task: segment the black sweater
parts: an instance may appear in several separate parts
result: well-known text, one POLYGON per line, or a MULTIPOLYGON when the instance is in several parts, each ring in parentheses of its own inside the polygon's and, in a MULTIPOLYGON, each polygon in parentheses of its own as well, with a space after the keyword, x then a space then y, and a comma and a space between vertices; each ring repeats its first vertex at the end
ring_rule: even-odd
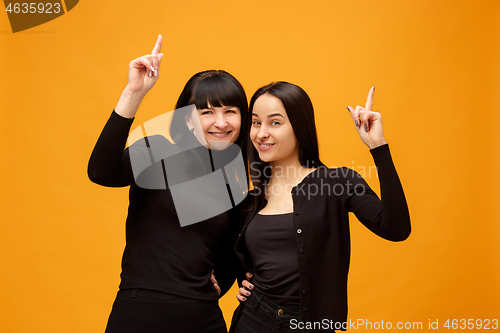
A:
MULTIPOLYGON (((325 319, 341 324, 347 321, 347 284, 350 256, 349 212, 353 212, 366 227, 379 236, 392 241, 401 241, 406 239, 411 232, 409 213, 403 190, 389 151, 388 145, 384 145, 371 150, 379 174, 382 202, 358 173, 347 168, 328 169, 322 166, 304 178, 302 182, 292 189, 294 212, 293 224, 295 232, 296 250, 299 264, 300 304, 300 319, 305 322, 321 322, 325 319)), ((244 242, 246 230, 254 215, 249 214, 241 235, 236 244, 236 249, 246 268, 252 272, 252 261, 244 242)))
MULTIPOLYGON (((210 279, 213 268, 222 291, 221 296, 230 288, 237 276, 233 268, 238 266, 239 261, 234 252, 234 244, 241 229, 234 209, 198 223, 181 227, 174 205, 172 194, 166 183, 166 189, 145 189, 136 185, 130 158, 130 147, 125 149, 127 138, 133 119, 127 119, 113 112, 103 130, 92 153, 88 167, 89 178, 94 182, 103 186, 116 187, 130 186, 128 215, 126 223, 126 245, 123 256, 120 289, 139 288, 169 293, 184 297, 202 300, 214 300, 218 298, 217 292, 210 279)), ((153 140, 155 145, 174 146, 162 136, 155 136, 134 142, 135 151, 149 151, 149 143, 153 140)), ((161 170, 159 162, 152 165, 151 169, 161 170)), ((184 162, 186 158, 181 158, 180 163, 184 162)))

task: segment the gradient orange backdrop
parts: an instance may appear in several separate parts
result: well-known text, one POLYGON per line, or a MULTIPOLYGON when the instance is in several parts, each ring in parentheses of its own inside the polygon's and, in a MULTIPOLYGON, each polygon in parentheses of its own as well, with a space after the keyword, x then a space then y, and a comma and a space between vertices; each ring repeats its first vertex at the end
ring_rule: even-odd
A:
MULTIPOLYGON (((164 36, 161 78, 142 104, 133 127, 172 109, 184 84, 193 73, 207 69, 225 69, 237 77, 250 95, 260 86, 280 79, 301 85, 309 94, 315 106, 322 158, 328 166, 347 166, 360 171, 366 168, 366 180, 378 190, 376 175, 367 173, 373 163, 367 148, 360 141, 345 106, 363 104, 370 86, 376 86, 374 110, 382 112, 385 132, 409 202, 414 232, 405 243, 391 243, 380 239, 352 218, 352 259, 349 283, 349 319, 391 322, 421 322, 426 330, 429 321, 439 320, 440 327, 448 319, 500 319, 499 236, 499 176, 500 8, 500 1, 427 0, 237 1, 81 1, 72 11, 53 21, 13 35, 5 12, 0 13, 0 106, 2 131, 0 252, 2 256, 0 322, 2 332, 103 332, 118 286, 129 190, 106 188, 91 183, 86 176, 87 161, 99 134, 127 82, 127 67, 130 60, 150 52, 159 33, 164 36)), ((228 322, 236 305, 235 287, 220 301, 228 322)))

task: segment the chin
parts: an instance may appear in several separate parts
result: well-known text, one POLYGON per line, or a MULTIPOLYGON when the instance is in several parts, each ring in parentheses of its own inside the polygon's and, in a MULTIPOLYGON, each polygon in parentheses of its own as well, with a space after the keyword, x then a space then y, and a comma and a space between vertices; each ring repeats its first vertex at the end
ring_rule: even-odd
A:
POLYGON ((266 158, 265 154, 260 154, 259 152, 259 158, 264 162, 272 162, 272 157, 271 159, 268 155, 266 158))
POLYGON ((224 150, 228 148, 228 147, 232 145, 232 142, 218 141, 214 141, 216 142, 209 142, 210 146, 210 149, 217 150, 224 150))

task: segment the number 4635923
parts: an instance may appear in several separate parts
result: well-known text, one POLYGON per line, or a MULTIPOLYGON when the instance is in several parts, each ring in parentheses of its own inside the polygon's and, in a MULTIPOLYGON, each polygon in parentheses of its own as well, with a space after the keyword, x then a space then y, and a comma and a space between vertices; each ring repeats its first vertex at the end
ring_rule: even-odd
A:
POLYGON ((29 3, 9 3, 5 10, 9 13, 14 13, 16 14, 21 13, 25 14, 32 13, 32 14, 37 13, 41 14, 43 13, 50 14, 54 13, 56 14, 61 12, 61 4, 59 3, 29 3))
POLYGON ((498 319, 491 319, 493 320, 487 319, 482 320, 480 319, 475 320, 473 319, 460 319, 462 320, 454 319, 452 320, 448 319, 443 326, 444 327, 450 329, 498 329, 498 319))

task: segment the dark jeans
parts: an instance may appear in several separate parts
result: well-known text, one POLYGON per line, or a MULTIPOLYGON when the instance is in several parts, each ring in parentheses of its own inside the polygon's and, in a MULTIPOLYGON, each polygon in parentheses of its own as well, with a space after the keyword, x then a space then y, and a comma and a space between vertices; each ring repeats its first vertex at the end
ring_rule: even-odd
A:
POLYGON ((299 309, 290 307, 281 306, 271 301, 261 294, 254 290, 241 307, 236 311, 234 320, 233 320, 230 332, 235 333, 301 333, 304 331, 297 329, 291 329, 295 326, 289 324, 291 320, 299 321, 299 309))
POLYGON ((179 296, 143 289, 128 289, 119 291, 115 301, 110 315, 105 333, 223 333, 227 333, 226 325, 217 300, 211 301, 204 301, 185 298, 179 296))

